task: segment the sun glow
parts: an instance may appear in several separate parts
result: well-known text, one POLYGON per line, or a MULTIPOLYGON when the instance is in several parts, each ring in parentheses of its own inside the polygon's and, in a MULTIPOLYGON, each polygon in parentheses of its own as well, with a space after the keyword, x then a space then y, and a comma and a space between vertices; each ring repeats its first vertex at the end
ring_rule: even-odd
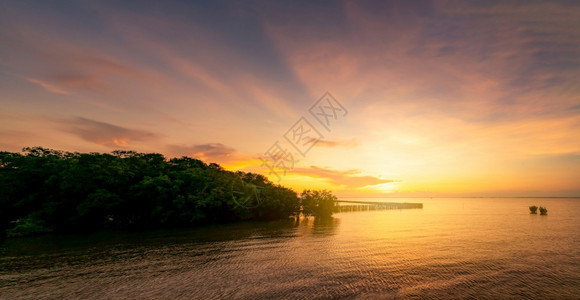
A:
POLYGON ((481 5, 432 2, 428 14, 416 4, 386 5, 375 8, 363 3, 313 5, 307 9, 288 5, 299 18, 291 18, 277 5, 260 5, 229 19, 221 17, 232 12, 228 4, 214 10, 200 3, 183 3, 183 12, 167 6, 167 14, 153 13, 144 19, 131 4, 119 6, 109 3, 91 4, 91 9, 83 9, 83 4, 65 9, 70 18, 58 18, 65 8, 58 4, 32 6, 14 0, 0 14, 0 91, 0 151, 19 151, 24 147, 36 145, 73 152, 109 152, 120 149, 163 154, 167 157, 193 156, 207 163, 218 163, 227 169, 256 172, 293 189, 324 188, 347 193, 432 194, 506 196, 580 196, 580 120, 578 68, 572 68, 578 60, 578 29, 575 8, 563 3, 495 4, 481 5), (276 142, 285 143, 284 135, 301 117, 310 120, 323 137, 308 153, 294 155, 295 163, 286 170, 271 171, 258 158, 276 142), (329 114, 333 126, 321 125, 308 110, 328 91, 348 113, 340 120, 329 114), (176 22, 171 13, 192 15, 176 22), (171 37, 156 34, 170 30, 171 37), (103 33, 98 40, 92 37, 95 32, 103 33), (243 33, 233 28, 248 28, 243 33))

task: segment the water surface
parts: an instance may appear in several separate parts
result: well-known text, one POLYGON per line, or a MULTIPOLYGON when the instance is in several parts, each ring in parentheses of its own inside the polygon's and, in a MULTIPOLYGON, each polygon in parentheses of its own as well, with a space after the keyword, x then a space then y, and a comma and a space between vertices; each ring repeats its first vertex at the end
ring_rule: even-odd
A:
MULTIPOLYGON (((49 236, 9 239, 0 246, 0 298, 172 298, 176 297, 201 299, 218 298, 380 298, 392 299, 419 298, 580 298, 580 217, 580 199, 560 198, 548 199, 510 198, 506 199, 458 198, 454 199, 389 199, 385 201, 424 202, 424 209, 340 213, 329 219, 304 218, 299 221, 235 224, 186 230, 169 230, 141 233, 103 232, 87 235, 49 236), (533 204, 549 208, 548 216, 530 215, 527 207, 533 204)), ((379 201, 383 199, 357 199, 379 201)))

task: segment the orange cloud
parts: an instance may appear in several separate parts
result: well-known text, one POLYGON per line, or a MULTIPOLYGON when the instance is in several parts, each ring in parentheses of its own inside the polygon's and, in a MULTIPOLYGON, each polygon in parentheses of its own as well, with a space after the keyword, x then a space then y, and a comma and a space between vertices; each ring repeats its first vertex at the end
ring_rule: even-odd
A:
POLYGON ((317 140, 313 138, 308 141, 310 142, 316 142, 315 146, 320 147, 327 147, 331 148, 338 147, 354 147, 358 146, 358 141, 354 139, 344 141, 334 140, 327 140, 321 139, 317 140))
POLYGON ((317 167, 312 165, 310 168, 295 168, 290 171, 295 174, 324 179, 337 186, 343 186, 349 188, 358 188, 386 183, 395 182, 394 180, 389 180, 371 176, 360 176, 361 171, 353 169, 352 170, 340 171, 317 167))
POLYGON ((338 186, 364 192, 380 187, 384 192, 395 186, 402 191, 468 192, 498 189, 528 191, 538 189, 578 190, 576 156, 580 151, 578 85, 580 57, 577 7, 567 2, 535 2, 523 5, 506 2, 392 2, 374 3, 353 1, 302 5, 276 2, 257 5, 224 5, 214 9, 195 2, 179 2, 162 13, 131 5, 95 3, 66 8, 75 18, 59 18, 62 6, 33 7, 16 1, 6 5, 11 13, 0 19, 0 63, 10 72, 0 72, 0 82, 6 94, 2 101, 1 144, 12 149, 31 144, 91 151, 104 147, 139 147, 172 155, 196 156, 237 169, 249 170, 261 162, 246 153, 263 153, 326 90, 337 96, 349 111, 348 118, 331 131, 330 139, 320 141, 316 146, 328 148, 311 152, 299 162, 305 165, 325 165, 333 168, 302 167, 285 179, 332 188, 338 186), (49 92, 42 98, 29 85, 13 84, 16 78, 23 79, 49 92), (382 183, 383 179, 362 174, 379 174, 404 180, 400 183, 382 183), (95 121, 123 115, 123 125, 95 121), (64 116, 68 121, 59 120, 60 131, 44 125, 64 116), (29 121, 23 121, 23 114, 36 115, 29 121), (163 132, 170 142, 163 141, 156 132, 163 132), (99 22, 83 22, 97 16, 99 22), (73 118, 81 114, 92 119, 73 118))
POLYGON ((189 146, 176 145, 172 145, 168 146, 168 149, 171 154, 177 156, 188 156, 200 159, 205 161, 209 163, 212 162, 229 162, 237 158, 233 156, 237 154, 236 150, 221 143, 210 143, 206 144, 200 144, 189 146))

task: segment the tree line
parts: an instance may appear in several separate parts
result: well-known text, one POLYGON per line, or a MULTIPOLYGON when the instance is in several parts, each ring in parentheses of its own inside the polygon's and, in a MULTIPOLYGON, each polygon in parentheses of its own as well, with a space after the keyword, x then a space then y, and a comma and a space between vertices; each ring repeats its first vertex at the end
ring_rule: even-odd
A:
POLYGON ((47 232, 78 232, 103 229, 138 229, 209 224, 250 220, 277 220, 299 215, 330 216, 334 211, 336 197, 328 191, 317 191, 305 190, 299 195, 291 189, 273 183, 260 174, 227 171, 215 163, 207 164, 197 159, 186 157, 168 159, 158 153, 139 153, 132 151, 114 151, 110 153, 72 153, 37 147, 23 148, 22 153, 0 152, 0 233, 16 236, 47 232))

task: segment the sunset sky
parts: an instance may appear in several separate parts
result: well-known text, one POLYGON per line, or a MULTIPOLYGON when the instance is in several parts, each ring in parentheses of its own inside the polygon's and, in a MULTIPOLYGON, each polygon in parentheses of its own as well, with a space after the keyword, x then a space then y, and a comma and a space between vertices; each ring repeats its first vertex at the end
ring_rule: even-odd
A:
POLYGON ((189 156, 220 164, 228 169, 261 172, 277 183, 299 190, 306 188, 328 188, 340 196, 372 195, 411 196, 580 196, 580 2, 451 1, 341 2, 319 1, 227 1, 221 2, 169 1, 0 1, 0 151, 20 151, 23 147, 38 146, 77 152, 108 152, 119 149, 162 153, 168 157, 189 156), (302 156, 285 138, 298 120, 306 120, 323 138, 303 141, 315 145, 302 156), (261 163, 275 143, 292 154, 294 164, 277 177, 261 163), (326 128, 308 111, 327 92, 342 106, 326 128))

